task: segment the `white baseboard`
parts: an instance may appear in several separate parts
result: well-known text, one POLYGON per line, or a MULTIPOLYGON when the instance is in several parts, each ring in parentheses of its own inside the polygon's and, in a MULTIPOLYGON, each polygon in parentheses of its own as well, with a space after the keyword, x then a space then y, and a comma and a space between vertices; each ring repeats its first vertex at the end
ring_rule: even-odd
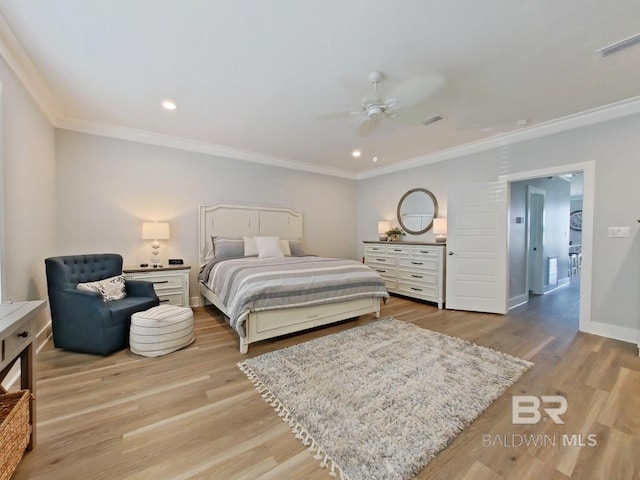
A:
POLYGON ((548 285, 543 287, 543 294, 547 294, 567 285, 570 283, 570 279, 568 277, 564 277, 564 278, 559 279, 557 284, 555 285, 548 285))
POLYGON ((508 299, 508 308, 509 310, 518 306, 528 303, 529 297, 528 293, 525 293, 508 299))
POLYGON ((584 332, 630 343, 634 343, 638 344, 640 341, 640 330, 632 328, 613 325, 597 322, 590 322, 583 331, 584 332))

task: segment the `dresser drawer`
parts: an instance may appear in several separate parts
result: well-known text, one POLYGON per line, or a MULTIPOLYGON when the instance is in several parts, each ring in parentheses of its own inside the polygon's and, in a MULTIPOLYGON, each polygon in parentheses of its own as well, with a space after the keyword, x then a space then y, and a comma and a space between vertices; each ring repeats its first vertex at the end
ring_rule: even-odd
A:
POLYGON ((5 358, 14 358, 30 343, 35 341, 36 331, 36 326, 35 319, 32 319, 9 333, 4 339, 3 362, 5 358))
POLYGON ((183 289, 183 275, 181 274, 162 273, 150 272, 140 272, 131 276, 131 279, 147 281, 153 283, 156 292, 169 289, 183 289))
POLYGON ((424 258, 402 258, 398 260, 398 265, 401 269, 420 270, 424 270, 437 271, 438 267, 438 259, 424 258))
POLYGON ((411 247, 411 253, 412 257, 428 257, 437 258, 441 250, 440 247, 411 247))
POLYGON ((178 292, 165 293, 159 292, 158 297, 161 304, 165 304, 176 305, 181 306, 186 305, 183 293, 182 291, 178 292))
POLYGON ((399 256, 406 256, 410 255, 410 250, 408 247, 400 246, 387 246, 386 249, 386 253, 390 255, 399 256))
POLYGON ((436 299, 438 290, 436 286, 417 285, 412 283, 402 282, 404 281, 398 281, 398 290, 401 294, 405 294, 409 296, 426 299, 436 299))
POLYGON ((386 247, 384 246, 374 246, 370 245, 365 247, 365 255, 369 255, 382 254, 386 252, 386 247))
POLYGON ((421 285, 432 286, 437 285, 437 276, 435 273, 400 270, 398 276, 400 281, 407 283, 417 284, 421 285))
POLYGON ((396 265, 396 258, 390 256, 380 255, 374 255, 372 256, 366 256, 365 259, 366 263, 374 269, 379 267, 382 268, 388 267, 393 269, 396 265))

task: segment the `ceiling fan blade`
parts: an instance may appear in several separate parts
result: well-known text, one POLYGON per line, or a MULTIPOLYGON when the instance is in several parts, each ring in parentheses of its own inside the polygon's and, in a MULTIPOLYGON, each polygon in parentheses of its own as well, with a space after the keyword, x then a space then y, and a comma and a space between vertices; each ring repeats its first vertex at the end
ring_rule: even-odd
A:
POLYGON ((358 129, 358 133, 360 137, 365 137, 371 134, 377 128, 379 119, 365 119, 360 125, 358 129))
POLYGON ((446 84, 446 78, 441 74, 435 73, 427 76, 414 78, 401 83, 389 90, 389 97, 395 98, 400 106, 404 108, 417 104, 425 100, 444 88, 446 84))
POLYGON ((348 119, 357 116, 361 114, 359 111, 352 110, 348 111, 335 112, 321 115, 315 117, 315 119, 320 120, 325 120, 348 119))

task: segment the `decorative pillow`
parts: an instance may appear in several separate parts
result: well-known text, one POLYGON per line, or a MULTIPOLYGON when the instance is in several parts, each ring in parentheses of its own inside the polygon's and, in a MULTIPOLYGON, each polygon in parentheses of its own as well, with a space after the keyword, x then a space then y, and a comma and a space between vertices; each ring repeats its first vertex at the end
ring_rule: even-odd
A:
POLYGON ((126 297, 125 288, 125 279, 124 275, 119 275, 98 281, 82 283, 79 283, 76 288, 80 290, 97 292, 101 294, 105 302, 122 299, 126 297))
POLYGON ((244 241, 244 255, 247 256, 255 256, 259 254, 258 249, 255 241, 255 237, 251 237, 245 236, 243 237, 244 241))
POLYGON ((287 256, 291 256, 291 253, 289 241, 281 239, 279 242, 280 248, 284 255, 287 256))
POLYGON ((242 257, 244 254, 244 240, 241 238, 217 237, 213 237, 214 249, 214 254, 215 258, 221 258, 242 257))
POLYGON ((284 257, 284 254, 280 248, 280 241, 279 237, 263 237, 259 236, 254 238, 257 246, 259 258, 271 258, 284 257))
POLYGON ((294 240, 289 240, 289 241, 291 256, 306 256, 306 254, 303 249, 301 240, 300 239, 296 239, 294 240))

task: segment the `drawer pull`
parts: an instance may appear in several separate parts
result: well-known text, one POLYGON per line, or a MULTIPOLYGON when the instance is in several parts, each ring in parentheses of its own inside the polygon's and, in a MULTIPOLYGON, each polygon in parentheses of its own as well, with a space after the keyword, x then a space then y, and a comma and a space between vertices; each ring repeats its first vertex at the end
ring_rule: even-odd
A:
POLYGON ((430 252, 431 251, 425 250, 420 250, 420 253, 429 254, 430 252))
POLYGON ((423 265, 423 262, 416 262, 412 261, 411 264, 416 265, 423 265))
POLYGON ((156 284, 162 284, 169 283, 168 279, 163 281, 155 281, 151 282, 155 285, 156 284))
POLYGON ((168 302, 171 300, 169 299, 163 299, 158 301, 161 303, 168 302))
POLYGON ((413 275, 412 273, 411 277, 415 278, 419 278, 420 279, 424 277, 420 275, 413 275))
POLYGON ((386 273, 386 270, 377 269, 376 271, 379 273, 386 273))
POLYGON ((395 249, 392 251, 398 252, 402 252, 402 249, 395 249))
POLYGON ((22 331, 24 332, 21 332, 17 334, 19 338, 20 337, 23 338, 27 338, 29 334, 27 331, 22 331))
POLYGON ((382 262, 386 262, 386 259, 376 258, 376 260, 382 262))
POLYGON ((412 290, 419 291, 423 291, 422 289, 414 287, 411 287, 412 290))

